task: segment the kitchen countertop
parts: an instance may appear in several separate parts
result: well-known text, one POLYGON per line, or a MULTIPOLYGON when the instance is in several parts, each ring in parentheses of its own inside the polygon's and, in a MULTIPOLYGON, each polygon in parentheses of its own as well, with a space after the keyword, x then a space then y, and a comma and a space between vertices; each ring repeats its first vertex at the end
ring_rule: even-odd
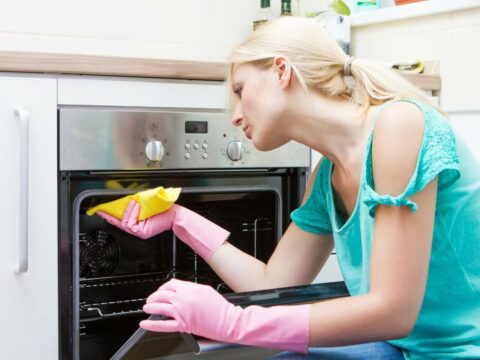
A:
MULTIPOLYGON (((174 60, 169 60, 88 55, 28 52, 0 51, 0 72, 16 72, 62 74, 135 77, 184 79, 201 80, 225 80, 228 69, 227 63, 217 62, 174 60)), ((439 75, 401 74, 418 87, 425 90, 440 90, 441 81, 439 75)))

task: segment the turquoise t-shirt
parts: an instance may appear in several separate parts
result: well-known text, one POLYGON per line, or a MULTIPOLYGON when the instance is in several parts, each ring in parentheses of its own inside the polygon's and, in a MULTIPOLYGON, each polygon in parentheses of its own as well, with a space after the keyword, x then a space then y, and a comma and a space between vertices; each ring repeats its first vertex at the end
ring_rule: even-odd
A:
MULTIPOLYGON (((418 106, 424 113, 425 124, 424 135, 415 171, 403 194, 396 197, 376 194, 373 181, 371 150, 373 128, 369 136, 356 205, 349 219, 344 224, 335 209, 333 191, 331 185, 332 162, 323 157, 311 194, 305 204, 291 213, 291 218, 297 226, 306 231, 320 234, 332 233, 340 268, 351 296, 369 293, 371 244, 373 239, 375 207, 379 204, 408 207, 415 212, 418 206, 408 198, 420 191, 438 175, 438 187, 431 258, 424 300, 418 318, 412 331, 408 337, 388 342, 403 349, 405 358, 414 360, 433 359, 480 359, 480 164, 462 140, 457 138, 444 116, 435 109, 418 101, 402 99, 418 106)), ((386 106, 393 102, 387 102, 380 108, 379 113, 386 106)))

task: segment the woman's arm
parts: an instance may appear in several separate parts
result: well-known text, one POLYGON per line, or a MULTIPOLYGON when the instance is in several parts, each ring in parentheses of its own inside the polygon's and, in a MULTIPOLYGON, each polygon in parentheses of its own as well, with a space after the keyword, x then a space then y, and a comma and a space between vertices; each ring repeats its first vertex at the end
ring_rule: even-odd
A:
MULTIPOLYGON (((304 231, 298 227, 292 222, 284 234, 267 264, 243 252, 227 242, 219 248, 210 260, 209 265, 231 288, 237 292, 307 284, 311 283, 327 260, 333 248, 333 241, 331 235, 319 235, 304 231)), ((305 194, 302 203, 306 201, 312 189, 319 168, 318 164, 308 182, 305 194)))
POLYGON ((318 235, 301 230, 292 222, 283 236, 267 264, 240 250, 227 242, 214 254, 209 264, 219 277, 229 285, 236 292, 250 291, 280 287, 310 284, 316 276, 327 260, 333 248, 330 235, 318 235))
POLYGON ((310 322, 310 346, 337 346, 365 342, 378 341, 404 337, 409 334, 417 318, 423 299, 429 263, 433 228, 433 217, 435 206, 437 181, 434 180, 420 193, 411 198, 419 207, 416 213, 412 213, 406 208, 397 208, 379 205, 376 211, 374 239, 371 261, 370 291, 367 295, 338 299, 315 304, 311 307, 310 322))
MULTIPOLYGON (((376 208, 375 223, 371 257, 370 292, 365 295, 328 301, 312 305, 310 316, 310 346, 335 346, 405 337, 410 333, 416 321, 424 297, 429 265, 432 241, 438 179, 434 179, 420 192, 412 196, 411 200, 417 203, 419 209, 414 213, 407 208, 380 205, 376 208)), ((424 126, 423 114, 414 105, 406 103, 397 103, 389 106, 382 114, 374 133, 374 141, 372 150, 375 187, 378 193, 396 195, 403 193, 416 167, 417 159, 423 136, 424 126)))

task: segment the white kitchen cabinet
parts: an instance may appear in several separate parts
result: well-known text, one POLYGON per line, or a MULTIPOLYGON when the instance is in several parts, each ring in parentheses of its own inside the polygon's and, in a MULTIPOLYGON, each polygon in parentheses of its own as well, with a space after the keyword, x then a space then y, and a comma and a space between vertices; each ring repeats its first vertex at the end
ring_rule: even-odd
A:
POLYGON ((42 359, 49 360, 58 358, 58 318, 57 243, 58 239, 57 210, 57 79, 49 77, 39 77, 10 74, 0 74, 0 146, 1 170, 0 185, 2 208, 0 219, 1 242, 0 261, 0 281, 3 291, 0 300, 2 316, 0 323, 0 336, 1 340, 0 359, 42 359))
POLYGON ((343 281, 343 277, 337 260, 337 255, 333 252, 329 257, 327 261, 319 273, 314 280, 313 283, 325 283, 332 282, 343 281))
POLYGON ((106 106, 158 108, 185 108, 208 109, 224 109, 226 104, 225 84, 218 81, 195 81, 164 79, 160 80, 139 78, 131 78, 83 76, 76 76, 72 75, 58 78, 58 104, 64 106, 86 105, 91 106, 106 106))

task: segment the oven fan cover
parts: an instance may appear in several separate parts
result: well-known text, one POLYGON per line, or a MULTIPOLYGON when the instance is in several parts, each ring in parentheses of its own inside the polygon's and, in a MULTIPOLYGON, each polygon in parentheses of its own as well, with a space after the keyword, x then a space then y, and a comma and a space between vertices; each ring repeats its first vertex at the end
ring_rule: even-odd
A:
POLYGON ((120 248, 114 237, 110 233, 100 230, 88 233, 80 233, 80 277, 85 278, 108 276, 113 274, 120 258, 120 248))

